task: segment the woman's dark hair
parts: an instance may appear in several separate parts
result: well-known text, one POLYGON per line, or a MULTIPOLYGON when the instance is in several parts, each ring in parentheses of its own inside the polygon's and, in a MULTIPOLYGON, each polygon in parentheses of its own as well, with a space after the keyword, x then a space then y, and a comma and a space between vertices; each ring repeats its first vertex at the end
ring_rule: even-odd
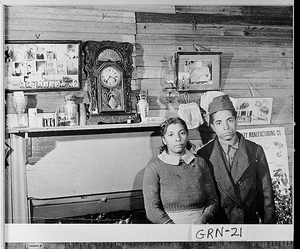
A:
MULTIPOLYGON (((182 119, 178 117, 173 117, 175 118, 169 118, 164 121, 160 126, 160 136, 163 137, 166 133, 169 126, 169 125, 174 124, 181 124, 186 132, 189 133, 188 128, 185 121, 182 119)), ((164 151, 168 152, 168 150, 167 145, 163 144, 159 149, 159 153, 161 153, 164 151)), ((187 149, 189 150, 192 148, 194 148, 194 145, 189 141, 187 141, 187 149)))

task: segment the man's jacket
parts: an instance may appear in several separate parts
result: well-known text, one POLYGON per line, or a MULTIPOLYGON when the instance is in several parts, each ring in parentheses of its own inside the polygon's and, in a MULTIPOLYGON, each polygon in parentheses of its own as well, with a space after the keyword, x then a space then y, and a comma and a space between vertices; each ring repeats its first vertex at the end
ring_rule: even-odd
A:
POLYGON ((272 184, 268 165, 265 154, 261 146, 251 141, 247 140, 238 132, 239 142, 239 147, 235 154, 232 164, 231 171, 231 177, 223 158, 221 148, 217 137, 198 150, 197 154, 204 158, 207 162, 209 166, 216 185, 216 189, 220 200, 219 210, 217 214, 214 218, 213 223, 220 224, 255 224, 259 223, 272 224, 276 223, 276 218, 272 184))

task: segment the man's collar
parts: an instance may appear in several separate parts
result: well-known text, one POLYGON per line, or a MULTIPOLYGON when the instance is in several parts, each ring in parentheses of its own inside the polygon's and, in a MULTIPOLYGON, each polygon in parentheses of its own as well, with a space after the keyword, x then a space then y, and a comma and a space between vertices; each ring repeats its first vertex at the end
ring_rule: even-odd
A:
POLYGON ((227 143, 219 139, 218 140, 221 146, 226 153, 228 150, 228 146, 230 146, 235 149, 237 150, 239 145, 239 138, 237 134, 235 135, 233 140, 227 143))

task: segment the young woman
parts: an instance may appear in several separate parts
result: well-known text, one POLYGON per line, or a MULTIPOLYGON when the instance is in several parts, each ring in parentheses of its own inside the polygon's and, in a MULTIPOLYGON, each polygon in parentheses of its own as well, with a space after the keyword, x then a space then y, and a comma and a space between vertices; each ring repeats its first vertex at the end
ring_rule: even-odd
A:
POLYGON ((218 208, 218 201, 212 177, 206 162, 200 157, 190 152, 193 146, 188 139, 188 129, 186 123, 180 118, 169 118, 161 124, 160 128, 163 146, 160 149, 160 154, 149 161, 145 170, 143 185, 143 190, 144 200, 147 217, 152 223, 165 224, 204 224, 210 222, 213 218, 218 208))

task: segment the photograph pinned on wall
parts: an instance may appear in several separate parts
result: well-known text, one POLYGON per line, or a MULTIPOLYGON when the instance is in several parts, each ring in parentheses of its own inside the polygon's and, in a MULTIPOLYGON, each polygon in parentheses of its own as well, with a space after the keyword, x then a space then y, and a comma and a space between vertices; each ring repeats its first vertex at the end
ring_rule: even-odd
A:
POLYGON ((46 59, 49 60, 55 60, 57 59, 56 56, 57 58, 56 53, 57 55, 56 48, 57 46, 52 44, 50 45, 45 46, 46 59))
POLYGON ((39 41, 32 41, 5 41, 5 76, 4 80, 6 91, 14 91, 18 90, 27 91, 73 90, 78 90, 80 87, 82 69, 81 60, 81 48, 82 42, 70 40, 66 41, 53 41, 49 40, 39 41))
POLYGON ((236 98, 236 104, 237 116, 238 124, 241 125, 257 125, 270 124, 272 111, 273 98, 236 98))
POLYGON ((27 76, 30 76, 35 75, 36 71, 36 63, 35 65, 34 61, 27 61, 26 64, 26 72, 27 76))
POLYGON ((45 47, 42 45, 38 45, 40 46, 36 46, 36 60, 44 60, 46 59, 46 55, 45 52, 46 54, 45 47))
POLYGON ((220 62, 221 52, 177 52, 176 59, 177 82, 177 86, 178 90, 187 91, 200 91, 215 90, 219 90, 220 86, 220 79, 221 71, 220 62))
POLYGON ((67 55, 68 59, 78 59, 78 47, 73 44, 68 44, 67 49, 67 55))

